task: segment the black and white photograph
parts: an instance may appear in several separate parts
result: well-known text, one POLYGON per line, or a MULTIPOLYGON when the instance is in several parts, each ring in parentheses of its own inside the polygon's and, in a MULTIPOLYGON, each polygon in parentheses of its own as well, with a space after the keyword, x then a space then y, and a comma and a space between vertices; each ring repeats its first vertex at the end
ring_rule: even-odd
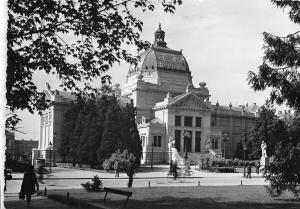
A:
POLYGON ((12 209, 235 209, 295 209, 300 207, 300 0, 6 0, 1 3, 1 90, 0 94, 2 111, 0 200, 1 208, 12 209))

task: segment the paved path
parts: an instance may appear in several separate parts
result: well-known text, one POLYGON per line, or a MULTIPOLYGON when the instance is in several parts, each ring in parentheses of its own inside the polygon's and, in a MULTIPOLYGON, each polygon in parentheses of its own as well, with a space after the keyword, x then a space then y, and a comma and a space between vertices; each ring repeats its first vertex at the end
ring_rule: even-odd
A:
MULTIPOLYGON (((240 185, 242 180, 242 185, 266 185, 267 183, 261 175, 257 174, 252 174, 253 179, 244 179, 242 173, 213 173, 200 171, 193 169, 193 174, 192 178, 188 178, 183 181, 178 180, 174 181, 167 177, 168 168, 167 164, 162 166, 157 166, 153 169, 149 168, 141 168, 140 171, 135 174, 133 183, 133 187, 148 187, 150 182, 150 187, 157 186, 161 187, 164 186, 196 186, 200 183, 203 186, 213 186, 236 185, 240 185)), ((48 189, 77 189, 82 188, 80 184, 89 181, 93 176, 98 175, 103 181, 104 186, 109 187, 127 187, 128 178, 125 173, 120 173, 120 178, 115 178, 113 173, 94 170, 84 170, 65 168, 54 168, 52 174, 45 176, 44 184, 40 184, 40 190, 44 190, 45 186, 48 189), (87 178, 85 179, 73 179, 75 178, 87 178)), ((23 174, 19 173, 13 173, 13 179, 20 179, 18 180, 12 180, 7 182, 7 193, 18 193, 20 190, 23 174)))

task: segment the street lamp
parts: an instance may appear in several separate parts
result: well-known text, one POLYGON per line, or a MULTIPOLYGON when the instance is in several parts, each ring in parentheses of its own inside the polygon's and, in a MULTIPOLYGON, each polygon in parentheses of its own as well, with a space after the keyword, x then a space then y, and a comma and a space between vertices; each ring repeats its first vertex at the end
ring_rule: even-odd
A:
POLYGON ((185 149, 185 163, 186 163, 188 158, 187 153, 187 141, 190 136, 189 132, 188 132, 186 129, 183 133, 185 145, 184 147, 185 149))
POLYGON ((54 167, 56 164, 55 151, 55 146, 56 142, 55 141, 56 137, 56 133, 54 133, 53 136, 53 155, 54 167))
POLYGON ((228 135, 226 134, 225 133, 223 137, 224 147, 224 157, 226 160, 226 144, 229 140, 228 139, 228 135))
POLYGON ((245 141, 244 140, 243 145, 244 159, 244 177, 246 177, 246 173, 245 169, 246 163, 246 155, 247 145, 245 141))
POLYGON ((153 168, 153 146, 154 146, 152 142, 151 147, 151 168, 153 168))
POLYGON ((52 148, 52 144, 50 140, 49 145, 50 155, 50 159, 49 172, 51 173, 52 160, 51 157, 52 157, 51 154, 52 148))

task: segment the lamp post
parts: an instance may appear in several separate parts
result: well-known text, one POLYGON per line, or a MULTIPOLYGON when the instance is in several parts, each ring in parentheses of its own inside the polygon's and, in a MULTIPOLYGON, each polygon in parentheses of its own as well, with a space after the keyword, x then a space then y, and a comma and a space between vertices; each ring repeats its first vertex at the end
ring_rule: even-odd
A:
POLYGON ((187 141, 190 136, 189 132, 188 132, 186 129, 183 133, 185 145, 184 147, 185 149, 185 163, 186 163, 188 158, 187 153, 187 141))
POLYGON ((153 146, 154 146, 152 142, 151 147, 151 168, 153 168, 153 146))
POLYGON ((53 156, 54 166, 56 166, 56 162, 55 153, 55 146, 56 142, 55 141, 56 137, 56 133, 54 133, 53 136, 53 156))
POLYGON ((224 134, 223 138, 224 146, 224 157, 226 160, 226 143, 229 141, 228 138, 227 134, 224 134))
POLYGON ((246 155, 247 145, 245 141, 244 141, 243 145, 244 159, 244 177, 246 177, 246 173, 245 168, 246 164, 245 160, 246 162, 246 155))
POLYGON ((52 151, 52 144, 50 140, 49 144, 50 158, 49 171, 51 173, 52 159, 51 153, 52 151))

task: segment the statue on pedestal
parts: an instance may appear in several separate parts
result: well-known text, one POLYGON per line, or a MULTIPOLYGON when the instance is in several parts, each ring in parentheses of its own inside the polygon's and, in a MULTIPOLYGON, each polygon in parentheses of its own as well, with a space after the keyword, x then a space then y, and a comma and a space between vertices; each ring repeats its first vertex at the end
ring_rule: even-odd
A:
POLYGON ((268 164, 269 166, 269 159, 267 155, 267 146, 265 142, 263 140, 261 145, 262 153, 262 154, 260 162, 260 169, 258 170, 262 170, 264 171, 264 175, 267 171, 266 171, 268 164))
POLYGON ((266 150, 267 146, 265 142, 263 140, 261 145, 262 153, 262 157, 267 157, 267 153, 266 150))
POLYGON ((176 162, 179 166, 179 164, 182 165, 183 163, 183 159, 178 153, 177 149, 175 147, 175 142, 172 138, 172 137, 169 138, 168 147, 169 151, 171 156, 170 155, 170 160, 173 160, 174 164, 176 162))

